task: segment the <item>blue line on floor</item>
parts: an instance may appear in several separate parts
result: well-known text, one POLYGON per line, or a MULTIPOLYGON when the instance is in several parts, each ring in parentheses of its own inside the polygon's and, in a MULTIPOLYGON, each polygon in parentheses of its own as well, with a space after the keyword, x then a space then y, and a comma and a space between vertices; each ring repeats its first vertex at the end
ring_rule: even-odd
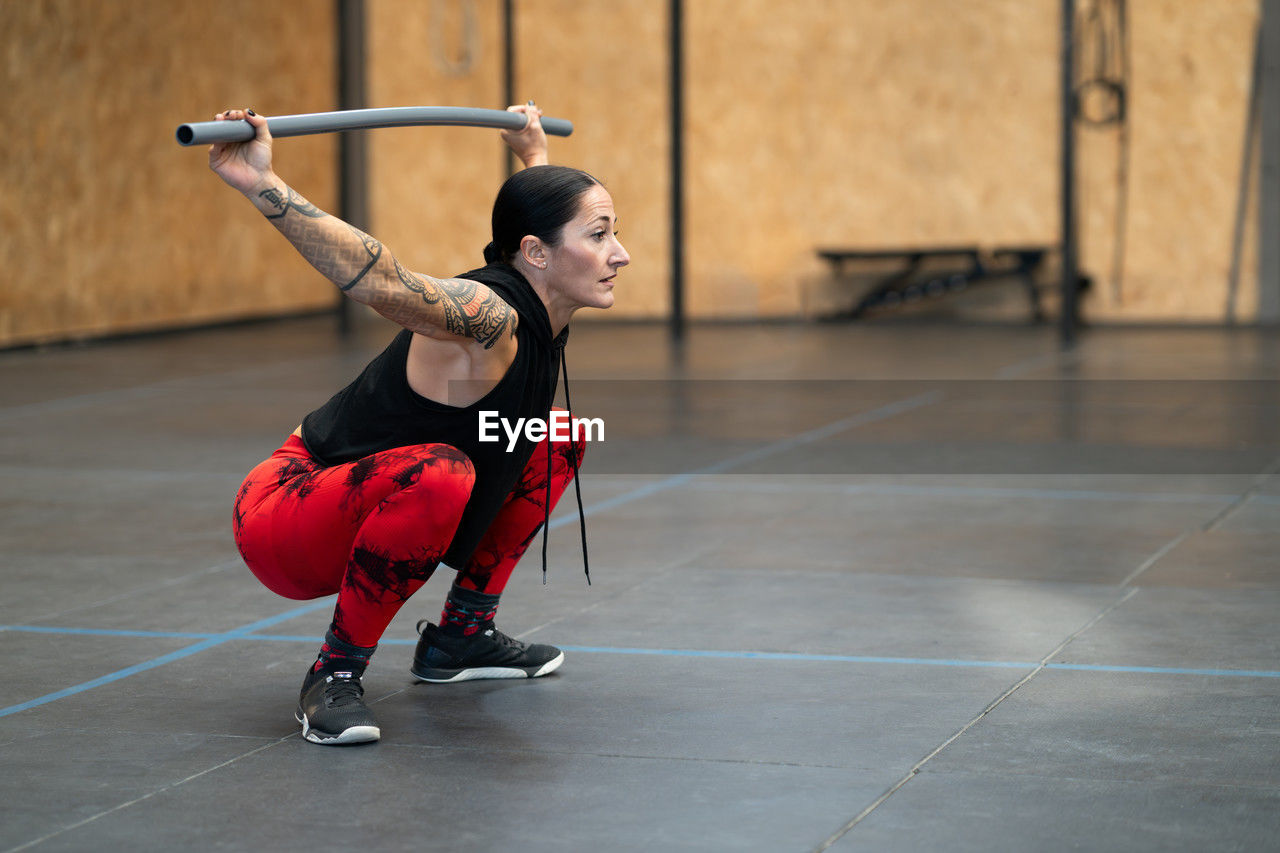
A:
MULTIPOLYGON (((825 493, 856 496, 877 496, 894 495, 957 498, 994 498, 999 499, 1022 498, 1074 501, 1104 501, 1144 503, 1200 504, 1205 503, 1227 503, 1240 500, 1240 493, 1168 493, 1094 490, 1067 488, 1058 489, 1009 487, 881 484, 832 484, 820 482, 811 484, 791 482, 730 482, 699 480, 692 484, 693 488, 703 491, 741 491, 767 493, 806 494, 825 493)), ((1249 500, 1267 504, 1280 504, 1280 497, 1252 495, 1249 500)))
MULTIPOLYGON (((650 655, 711 658, 723 658, 823 662, 835 662, 955 667, 1012 668, 1031 669, 1040 665, 1034 662, 993 661, 812 654, 726 651, 560 646, 561 650, 584 653, 650 655)), ((1215 669, 1050 663, 1045 665, 1046 669, 1075 671, 1196 675, 1220 677, 1241 677, 1280 678, 1280 671, 1215 669)))
MULTIPOLYGON (((333 605, 334 597, 331 596, 249 624, 225 633, 212 635, 196 635, 184 633, 143 632, 135 631, 110 632, 87 629, 64 630, 60 633, 127 636, 167 637, 188 639, 200 636, 208 637, 200 642, 182 649, 28 701, 0 709, 0 718, 96 688, 198 653, 232 640, 244 638, 253 632, 333 605)), ((33 626, 0 626, 0 630, 21 631, 31 631, 33 626)), ((47 629, 35 628, 36 632, 47 633, 47 629)))
POLYGON ((1280 671, 1181 668, 1079 664, 1051 663, 1046 665, 1046 669, 1073 671, 1100 672, 1145 673, 1188 675, 1198 675, 1218 677, 1224 676, 1270 678, 1280 678, 1280 671))
MULTIPOLYGON (((624 504, 686 483, 699 474, 721 473, 748 462, 754 461, 865 424, 891 417, 908 410, 933 403, 942 397, 936 392, 931 392, 853 415, 794 436, 778 440, 752 451, 644 486, 589 507, 584 511, 589 515, 608 510, 624 504)), ((242 639, 251 632, 331 605, 334 597, 330 597, 224 634, 205 635, 181 633, 170 633, 169 638, 193 639, 203 636, 207 638, 192 646, 26 702, 0 709, 2 717, 58 700, 165 664, 203 651, 231 640, 242 639)), ((575 519, 567 513, 550 523, 547 529, 555 529, 575 519)), ((106 635, 89 629, 66 630, 61 633, 89 635, 106 635)), ((121 636, 165 637, 163 633, 134 633, 115 634, 121 636)), ((0 626, 0 630, 28 630, 28 626, 0 626)))
POLYGON ((641 648, 578 646, 560 646, 561 650, 582 653, 640 655, 704 658, 768 660, 833 663, 858 663, 923 665, 961 667, 1012 668, 1028 669, 1038 665, 1028 662, 955 660, 897 657, 865 656, 800 653, 764 652, 717 650, 655 649, 641 648))
MULTIPOLYGON (((948 667, 1034 669, 1038 662, 949 659, 721 650, 704 650, 564 645, 562 651, 577 653, 830 663, 879 664, 948 667)), ((201 643, 67 690, 0 711, 0 716, 40 704, 149 669, 229 641, 276 642, 307 644, 319 644, 320 636, 253 634, 250 626, 229 632, 208 634, 130 630, 62 628, 0 625, 0 631, 52 634, 106 636, 161 639, 203 639, 201 643)), ((1280 678, 1280 671, 1061 663, 1047 663, 1044 668, 1050 670, 1229 677, 1280 678)), ((266 627, 316 609, 320 605, 313 605, 254 624, 259 627, 266 627)), ((379 646, 410 646, 416 644, 416 639, 383 638, 379 646)))
POLYGON ((11 631, 15 632, 72 635, 124 637, 163 639, 191 639, 206 640, 224 636, 224 632, 210 633, 172 632, 140 630, 77 628, 69 628, 19 625, 15 626, 0 626, 0 631, 11 631))

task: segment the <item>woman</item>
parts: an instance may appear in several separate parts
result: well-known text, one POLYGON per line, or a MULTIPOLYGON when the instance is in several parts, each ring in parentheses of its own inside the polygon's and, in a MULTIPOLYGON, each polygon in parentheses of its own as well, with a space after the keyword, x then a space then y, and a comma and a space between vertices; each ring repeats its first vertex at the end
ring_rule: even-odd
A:
POLYGON ((411 672, 422 681, 445 682, 479 678, 537 677, 558 669, 564 655, 552 646, 518 643, 493 627, 499 597, 515 565, 575 474, 584 443, 565 440, 480 441, 480 412, 494 412, 514 425, 519 417, 548 419, 570 317, 581 307, 609 308, 615 275, 630 259, 617 237, 612 198, 597 180, 577 170, 547 165, 547 144, 534 104, 509 108, 528 116, 524 130, 501 134, 526 167, 504 183, 495 202, 485 267, 447 280, 408 271, 380 242, 316 208, 274 174, 268 122, 251 111, 227 110, 218 120, 246 119, 257 131, 253 141, 212 145, 209 166, 257 207, 312 265, 346 293, 404 328, 356 380, 307 417, 276 453, 251 471, 236 497, 233 521, 237 544, 248 566, 267 587, 288 598, 305 599, 338 593, 334 616, 318 656, 304 678, 296 716, 307 740, 323 745, 377 741, 381 731, 362 699, 361 677, 388 622, 442 562, 459 569, 437 625, 423 622, 411 672))

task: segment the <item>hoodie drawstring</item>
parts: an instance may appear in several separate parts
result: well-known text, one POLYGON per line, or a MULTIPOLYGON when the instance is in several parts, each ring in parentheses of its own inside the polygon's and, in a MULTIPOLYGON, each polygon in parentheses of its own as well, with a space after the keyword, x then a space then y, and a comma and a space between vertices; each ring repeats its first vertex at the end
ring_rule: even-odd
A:
MULTIPOLYGON (((563 381, 570 433, 570 442, 568 456, 573 472, 573 479, 578 509, 584 570, 588 585, 591 585, 585 525, 585 514, 582 501, 579 476, 579 468, 575 443, 573 415, 567 373, 567 364, 563 342, 556 345, 560 353, 560 365, 563 381)), ((544 502, 544 516, 542 554, 543 583, 546 584, 547 574, 547 557, 551 494, 552 468, 551 454, 552 448, 550 437, 548 435, 546 492, 544 502)))
POLYGON ((560 349, 561 359, 561 368, 570 427, 570 451, 569 456, 574 475, 574 484, 580 522, 580 533, 585 576, 589 586, 590 580, 585 523, 585 514, 582 501, 579 474, 578 456, 574 442, 573 418, 567 373, 567 364, 563 345, 560 349))

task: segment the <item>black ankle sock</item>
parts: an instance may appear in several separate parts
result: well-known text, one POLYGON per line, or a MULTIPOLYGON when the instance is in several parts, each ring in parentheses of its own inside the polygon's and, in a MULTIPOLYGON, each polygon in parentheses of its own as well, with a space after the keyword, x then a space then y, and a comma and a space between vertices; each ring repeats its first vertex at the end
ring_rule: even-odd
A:
POLYGON ((441 615, 440 630, 448 636, 470 636, 480 630, 482 626, 493 621, 496 614, 500 596, 466 589, 454 585, 451 589, 441 615))
POLYGON ((331 623, 316 662, 312 668, 315 673, 324 670, 329 672, 350 671, 357 677, 362 675, 377 647, 361 647, 344 641, 338 638, 331 623))

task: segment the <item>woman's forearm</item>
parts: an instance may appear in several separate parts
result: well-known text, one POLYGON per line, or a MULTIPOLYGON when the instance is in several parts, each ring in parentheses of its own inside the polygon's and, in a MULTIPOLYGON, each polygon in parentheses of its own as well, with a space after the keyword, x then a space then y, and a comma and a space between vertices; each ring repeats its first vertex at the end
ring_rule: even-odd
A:
POLYGON ((280 179, 273 175, 245 194, 310 264, 342 290, 349 293, 361 283, 383 256, 383 247, 380 242, 345 222, 317 208, 280 179))
POLYGON ((490 289, 470 280, 439 279, 408 271, 380 242, 351 225, 315 207, 273 174, 245 194, 311 265, 353 299, 368 306, 399 325, 430 337, 444 335, 471 338, 489 349, 515 333, 516 317, 514 311, 490 289))

